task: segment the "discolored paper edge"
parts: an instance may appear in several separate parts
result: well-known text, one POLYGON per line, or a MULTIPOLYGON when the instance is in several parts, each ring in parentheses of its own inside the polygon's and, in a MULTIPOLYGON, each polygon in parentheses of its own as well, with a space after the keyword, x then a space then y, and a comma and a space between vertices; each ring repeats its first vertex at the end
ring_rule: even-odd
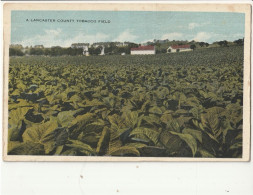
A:
POLYGON ((134 161, 176 161, 180 162, 199 161, 207 161, 211 162, 230 161, 236 162, 237 161, 250 161, 250 99, 251 101, 250 90, 251 83, 250 76, 250 66, 251 62, 250 58, 251 50, 251 4, 220 4, 206 3, 188 4, 183 3, 179 4, 165 3, 166 2, 158 3, 133 3, 135 2, 127 3, 92 3, 94 2, 86 3, 50 3, 5 3, 3 7, 3 26, 4 30, 3 35, 3 55, 4 59, 3 66, 3 74, 4 79, 3 86, 3 160, 6 161, 134 161), (11 10, 67 10, 107 11, 175 11, 208 12, 236 12, 245 14, 245 30, 244 57, 243 100, 243 151, 242 158, 210 158, 166 157, 125 157, 87 156, 44 156, 14 155, 7 155, 8 131, 8 86, 9 54, 9 48, 11 32, 11 10))

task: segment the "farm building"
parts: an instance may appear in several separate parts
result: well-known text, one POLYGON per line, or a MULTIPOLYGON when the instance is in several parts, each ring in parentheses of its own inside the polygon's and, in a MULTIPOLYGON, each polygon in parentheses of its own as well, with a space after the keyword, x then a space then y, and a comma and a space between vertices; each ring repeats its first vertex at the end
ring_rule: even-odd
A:
POLYGON ((181 52, 188 51, 192 51, 192 48, 191 50, 190 45, 173 45, 175 46, 171 46, 167 49, 167 53, 181 52))
POLYGON ((83 55, 89 56, 89 50, 88 52, 89 44, 90 43, 75 43, 71 45, 71 48, 78 48, 79 50, 79 48, 83 49, 83 55))
POLYGON ((145 55, 154 54, 156 53, 155 48, 155 46, 140 46, 136 48, 131 48, 131 55, 145 55))
POLYGON ((105 51, 104 53, 105 47, 103 46, 102 45, 101 52, 99 55, 105 55, 105 51))

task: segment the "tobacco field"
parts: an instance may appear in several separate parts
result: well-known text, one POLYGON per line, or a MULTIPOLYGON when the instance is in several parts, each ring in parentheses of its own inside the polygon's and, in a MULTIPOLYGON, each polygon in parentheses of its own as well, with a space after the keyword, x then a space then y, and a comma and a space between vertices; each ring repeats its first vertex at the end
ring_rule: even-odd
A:
POLYGON ((10 57, 9 72, 8 127, 8 155, 15 155, 111 156, 171 157, 242 158, 243 92, 243 46, 238 46, 211 48, 182 53, 150 55, 146 56, 117 55, 99 56, 64 56, 56 57, 34 56, 10 57))

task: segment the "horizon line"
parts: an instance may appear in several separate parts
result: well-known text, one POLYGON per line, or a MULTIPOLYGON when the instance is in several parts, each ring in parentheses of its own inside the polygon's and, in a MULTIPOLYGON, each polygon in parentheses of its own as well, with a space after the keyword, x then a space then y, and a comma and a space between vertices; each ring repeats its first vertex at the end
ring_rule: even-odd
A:
POLYGON ((240 39, 244 39, 246 37, 242 37, 242 38, 235 39, 232 41, 224 39, 222 40, 217 40, 212 42, 204 41, 200 41, 190 40, 192 41, 186 40, 171 40, 171 41, 167 39, 162 40, 162 39, 155 39, 154 38, 152 42, 151 40, 149 41, 141 42, 125 41, 106 41, 90 42, 80 42, 72 43, 71 45, 67 46, 55 45, 51 46, 47 46, 47 47, 42 44, 30 45, 24 45, 20 43, 10 43, 10 45, 8 46, 15 45, 21 45, 23 47, 31 47, 41 45, 46 48, 55 47, 61 47, 66 48, 70 47, 74 44, 89 44, 89 46, 94 44, 111 43, 127 43, 142 44, 149 43, 149 42, 153 43, 157 43, 158 42, 154 42, 154 40, 159 41, 164 41, 168 40, 168 42, 193 42, 198 43, 202 42, 210 44, 213 44, 218 42, 223 41, 233 42, 240 39))

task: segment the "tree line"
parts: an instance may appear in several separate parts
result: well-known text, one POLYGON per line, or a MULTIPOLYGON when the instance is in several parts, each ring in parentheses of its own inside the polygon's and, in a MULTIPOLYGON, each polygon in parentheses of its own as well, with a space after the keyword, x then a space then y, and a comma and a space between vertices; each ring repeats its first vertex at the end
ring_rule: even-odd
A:
MULTIPOLYGON (((81 48, 63 48, 59 46, 49 48, 39 47, 32 47, 28 48, 28 47, 24 48, 20 45, 17 47, 10 47, 9 51, 9 55, 12 56, 36 55, 55 56, 61 56, 65 55, 72 56, 83 55, 83 49, 81 48)), ((127 46, 123 46, 117 47, 113 42, 108 45, 108 46, 104 48, 104 53, 107 55, 119 55, 123 53, 128 54, 130 54, 132 48, 140 46, 140 44, 133 43, 129 43, 127 46)), ((183 44, 190 44, 190 48, 194 50, 195 49, 197 48, 197 44, 201 47, 209 47, 209 44, 205 42, 190 42, 186 43, 182 42, 183 43, 178 43, 178 45, 183 44)), ((151 43, 147 45, 151 45, 156 46, 156 52, 157 54, 162 53, 166 53, 167 51, 167 47, 163 46, 160 42, 155 42, 157 43, 151 43)), ((98 46, 100 47, 92 47, 88 48, 89 54, 92 55, 97 55, 101 54, 102 46, 98 46)), ((216 42, 219 46, 223 47, 227 47, 229 46, 229 42, 225 40, 216 42)), ((244 39, 238 39, 233 42, 234 45, 243 45, 244 43, 244 39)))
POLYGON ((84 54, 83 53, 83 49, 79 48, 67 48, 57 47, 53 47, 51 48, 27 48, 29 49, 11 48, 9 50, 9 55, 12 56, 16 56, 33 55, 37 55, 54 56, 71 55, 71 56, 80 55, 84 54))
MULTIPOLYGON (((32 47, 30 48, 10 47, 9 51, 9 55, 12 56, 17 56, 32 55, 36 55, 55 56, 59 56, 68 55, 70 56, 83 55, 83 49, 81 48, 74 48, 68 47, 70 48, 64 48, 57 46, 58 47, 46 48, 40 48, 32 47)), ((108 55, 113 54, 120 54, 124 53, 126 54, 130 54, 130 50, 134 47, 138 47, 140 45, 133 43, 131 43, 126 46, 122 47, 117 47, 116 45, 112 44, 105 48, 104 52, 108 55)), ((92 47, 88 48, 89 54, 92 55, 97 55, 101 54, 102 46, 98 46, 100 47, 92 47)))

